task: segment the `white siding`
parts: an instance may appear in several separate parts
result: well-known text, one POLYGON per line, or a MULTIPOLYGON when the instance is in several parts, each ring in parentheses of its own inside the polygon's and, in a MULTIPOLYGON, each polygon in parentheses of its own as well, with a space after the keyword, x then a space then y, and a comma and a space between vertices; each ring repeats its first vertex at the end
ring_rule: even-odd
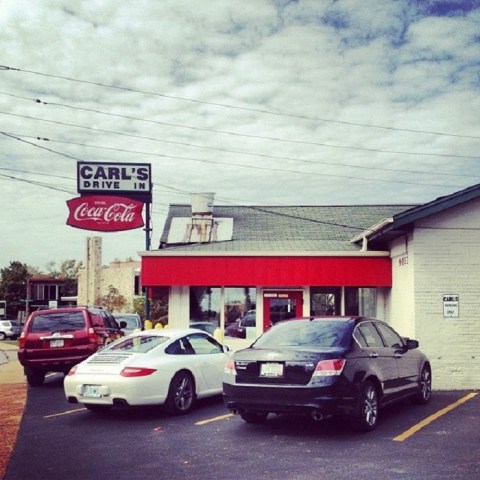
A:
POLYGON ((434 385, 434 389, 471 389, 480 387, 480 210, 480 198, 428 218, 416 224, 413 236, 408 246, 408 268, 401 272, 395 260, 402 253, 399 242, 392 246, 392 253, 394 278, 391 310, 391 324, 403 333, 406 325, 407 334, 418 339, 422 350, 428 355, 432 363, 434 385), (455 294, 459 296, 459 318, 444 318, 443 309, 443 294, 455 294), (414 312, 411 311, 411 299, 414 299, 414 312))

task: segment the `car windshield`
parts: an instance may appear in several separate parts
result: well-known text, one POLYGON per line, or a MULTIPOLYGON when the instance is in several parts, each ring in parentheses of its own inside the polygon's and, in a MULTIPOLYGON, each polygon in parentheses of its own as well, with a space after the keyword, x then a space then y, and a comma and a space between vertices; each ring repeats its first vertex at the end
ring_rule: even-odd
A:
POLYGON ((125 351, 137 353, 145 353, 170 339, 168 337, 153 335, 149 335, 145 335, 137 336, 130 336, 124 339, 117 340, 116 342, 112 343, 103 349, 102 352, 109 351, 125 351))
POLYGON ((64 331, 73 331, 85 328, 85 321, 82 311, 74 312, 43 314, 36 315, 33 319, 30 327, 30 331, 35 333, 64 331))
POLYGON ((138 317, 134 316, 115 316, 116 319, 119 324, 122 320, 126 323, 126 327, 129 328, 135 328, 139 326, 138 317))
POLYGON ((268 331, 255 342, 253 346, 255 348, 301 347, 314 348, 331 348, 338 347, 347 348, 350 344, 352 326, 350 322, 335 320, 292 320, 277 324, 268 331))

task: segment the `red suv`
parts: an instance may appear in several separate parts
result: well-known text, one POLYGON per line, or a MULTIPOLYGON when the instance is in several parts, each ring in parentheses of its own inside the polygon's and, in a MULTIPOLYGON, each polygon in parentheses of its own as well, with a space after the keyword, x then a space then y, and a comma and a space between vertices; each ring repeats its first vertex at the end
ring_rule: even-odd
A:
POLYGON ((35 311, 29 316, 19 340, 18 357, 23 367, 29 386, 39 386, 43 384, 46 373, 52 371, 67 374, 71 367, 85 359, 100 348, 123 335, 118 324, 112 314, 103 309, 88 307, 70 307, 35 311))

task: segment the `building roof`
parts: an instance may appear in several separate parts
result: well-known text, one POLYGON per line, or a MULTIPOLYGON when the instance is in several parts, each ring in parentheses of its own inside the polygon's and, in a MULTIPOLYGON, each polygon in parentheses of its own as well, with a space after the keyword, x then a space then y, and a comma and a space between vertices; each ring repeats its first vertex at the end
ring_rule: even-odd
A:
MULTIPOLYGON (((391 240, 412 230, 415 222, 423 219, 469 201, 480 197, 480 183, 447 196, 443 196, 425 204, 416 206, 395 214, 390 222, 379 225, 378 228, 371 228, 362 235, 369 239, 369 246, 376 248, 381 248, 386 246, 391 240)), ((356 236, 356 240, 360 240, 362 234, 356 236)))
POLYGON ((167 241, 173 218, 186 218, 192 215, 191 204, 172 204, 164 226, 159 248, 170 251, 207 253, 213 252, 347 252, 360 250, 361 245, 350 242, 350 239, 386 218, 390 218, 412 208, 414 205, 371 205, 347 206, 213 206, 213 218, 233 218, 233 235, 231 240, 218 242, 186 244, 168 244, 167 241))

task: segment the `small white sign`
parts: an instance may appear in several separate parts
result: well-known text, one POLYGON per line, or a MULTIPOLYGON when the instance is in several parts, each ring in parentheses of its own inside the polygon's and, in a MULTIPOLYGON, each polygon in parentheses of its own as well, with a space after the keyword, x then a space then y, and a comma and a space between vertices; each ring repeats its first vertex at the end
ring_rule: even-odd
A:
POLYGON ((443 294, 443 314, 444 318, 459 318, 459 295, 455 294, 443 294))

